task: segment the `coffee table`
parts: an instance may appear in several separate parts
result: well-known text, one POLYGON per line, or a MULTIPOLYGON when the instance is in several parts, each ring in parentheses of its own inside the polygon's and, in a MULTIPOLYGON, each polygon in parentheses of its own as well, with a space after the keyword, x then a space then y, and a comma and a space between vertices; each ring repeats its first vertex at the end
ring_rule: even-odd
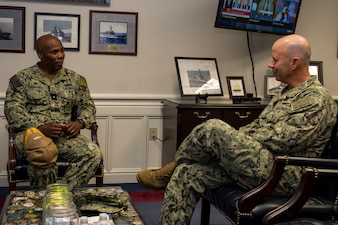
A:
MULTIPOLYGON (((20 200, 19 196, 23 196, 25 191, 12 191, 6 198, 0 216, 0 222, 7 225, 12 224, 18 224, 20 219, 21 225, 22 223, 37 224, 42 224, 42 201, 36 201, 36 206, 33 208, 35 209, 29 208, 29 204, 24 204, 30 202, 25 200, 20 200)), ((116 225, 145 225, 144 221, 142 217, 134 206, 130 198, 126 201, 127 205, 127 209, 117 216, 113 216, 113 220, 116 225)), ((103 191, 107 190, 108 191, 115 190, 120 191, 122 190, 120 186, 113 186, 109 187, 98 187, 79 189, 75 190, 84 190, 91 189, 103 191)), ((92 214, 87 216, 94 216, 92 214)))

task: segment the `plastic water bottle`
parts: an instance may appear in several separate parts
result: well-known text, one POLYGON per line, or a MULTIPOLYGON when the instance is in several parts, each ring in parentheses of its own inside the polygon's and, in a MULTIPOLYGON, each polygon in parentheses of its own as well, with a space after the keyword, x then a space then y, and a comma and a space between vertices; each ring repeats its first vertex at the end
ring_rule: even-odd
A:
POLYGON ((109 225, 108 221, 107 220, 107 214, 105 213, 100 213, 99 216, 99 221, 95 224, 98 225, 109 225))
POLYGON ((88 225, 88 217, 86 216, 81 216, 80 219, 80 225, 88 225))
POLYGON ((48 186, 46 190, 43 203, 43 225, 79 225, 79 217, 77 211, 76 206, 73 201, 73 195, 65 184, 53 184, 48 186))

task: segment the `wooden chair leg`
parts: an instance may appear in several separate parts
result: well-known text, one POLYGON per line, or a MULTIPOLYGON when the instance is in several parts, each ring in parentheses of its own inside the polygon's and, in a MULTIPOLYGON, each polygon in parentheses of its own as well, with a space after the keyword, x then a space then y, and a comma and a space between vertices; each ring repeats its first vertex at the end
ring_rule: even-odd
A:
POLYGON ((103 177, 96 177, 96 186, 99 187, 103 187, 103 177))
POLYGON ((9 194, 11 191, 15 191, 16 189, 16 183, 9 183, 9 194))

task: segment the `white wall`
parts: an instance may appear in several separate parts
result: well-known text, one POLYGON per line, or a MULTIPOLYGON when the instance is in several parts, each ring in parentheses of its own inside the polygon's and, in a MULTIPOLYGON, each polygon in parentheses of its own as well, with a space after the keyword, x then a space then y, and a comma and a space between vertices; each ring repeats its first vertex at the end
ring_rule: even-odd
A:
MULTIPOLYGON (((159 0, 111 0, 110 7, 73 4, 53 4, 35 3, 11 0, 1 0, 0 5, 21 6, 26 7, 26 54, 10 53, 0 53, 1 80, 0 85, 0 97, 3 97, 7 84, 8 78, 20 69, 34 64, 37 60, 33 47, 34 39, 34 12, 81 14, 80 52, 67 52, 65 66, 71 68, 87 77, 93 96, 110 96, 107 98, 155 98, 180 96, 179 91, 176 70, 174 60, 174 56, 201 57, 217 57, 225 98, 228 98, 228 93, 225 76, 244 76, 247 92, 254 92, 251 71, 251 65, 248 53, 246 38, 246 32, 233 30, 214 28, 214 22, 218 0, 173 0, 169 1, 159 0), (106 55, 89 55, 89 10, 139 12, 138 35, 138 56, 106 55)), ((335 86, 335 71, 338 71, 337 54, 337 19, 338 1, 334 0, 325 0, 325 2, 314 0, 303 0, 296 33, 306 35, 313 47, 313 60, 323 61, 324 69, 324 83, 333 95, 338 97, 338 90, 335 86)), ((258 95, 263 96, 264 88, 263 75, 270 73, 267 64, 270 58, 270 46, 278 36, 265 34, 250 33, 257 83, 258 95)))

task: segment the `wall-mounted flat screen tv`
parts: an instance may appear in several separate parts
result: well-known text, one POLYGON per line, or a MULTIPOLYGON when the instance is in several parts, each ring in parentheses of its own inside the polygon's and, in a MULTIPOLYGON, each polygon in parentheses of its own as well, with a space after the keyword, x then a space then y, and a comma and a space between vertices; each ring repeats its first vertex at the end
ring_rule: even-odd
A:
POLYGON ((219 2, 215 24, 215 27, 259 32, 269 33, 281 35, 294 34, 302 0, 219 0, 219 2))

